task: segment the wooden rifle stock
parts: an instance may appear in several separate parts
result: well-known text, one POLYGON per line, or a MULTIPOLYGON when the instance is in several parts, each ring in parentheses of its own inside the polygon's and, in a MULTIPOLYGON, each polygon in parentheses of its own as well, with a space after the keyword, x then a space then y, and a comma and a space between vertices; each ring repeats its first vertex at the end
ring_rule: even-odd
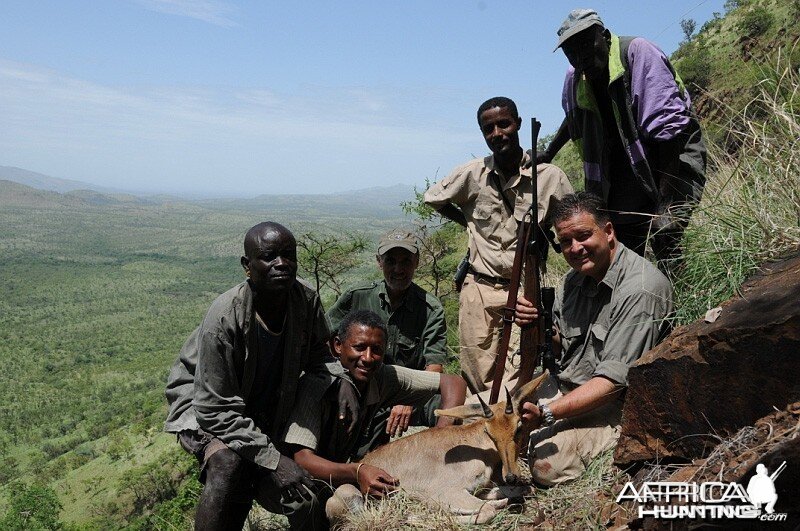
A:
MULTIPOLYGON (((489 399, 489 405, 497 402, 504 375, 521 278, 523 266, 525 271, 523 289, 525 297, 540 309, 540 259, 535 239, 542 236, 538 228, 538 174, 536 160, 536 152, 539 131, 541 124, 533 117, 531 121, 532 147, 532 204, 519 226, 517 233, 517 245, 513 262, 507 302, 503 312, 503 326, 501 338, 496 355, 494 376, 489 399)), ((520 346, 521 361, 517 388, 530 381, 538 362, 539 345, 543 336, 542 331, 541 318, 535 326, 527 327, 521 331, 520 346)))
MULTIPOLYGON (((531 381, 535 370, 539 363, 540 347, 543 342, 544 332, 543 320, 539 319, 535 324, 521 329, 520 346, 520 353, 521 357, 519 375, 516 387, 520 387, 531 381)), ((535 250, 526 256, 524 275, 523 291, 526 299, 532 302, 537 308, 541 307, 541 282, 540 275, 541 267, 539 254, 535 250)))

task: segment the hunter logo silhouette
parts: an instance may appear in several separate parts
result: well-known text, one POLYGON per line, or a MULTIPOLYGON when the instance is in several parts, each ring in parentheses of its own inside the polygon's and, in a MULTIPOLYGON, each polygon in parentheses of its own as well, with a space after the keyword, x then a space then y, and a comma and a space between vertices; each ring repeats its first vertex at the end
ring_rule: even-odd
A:
POLYGON ((786 467, 785 461, 770 475, 768 475, 768 468, 763 464, 757 464, 756 473, 750 480, 746 490, 751 503, 758 508, 765 503, 765 512, 768 514, 773 514, 775 504, 777 500, 777 495, 774 482, 777 477, 786 467))

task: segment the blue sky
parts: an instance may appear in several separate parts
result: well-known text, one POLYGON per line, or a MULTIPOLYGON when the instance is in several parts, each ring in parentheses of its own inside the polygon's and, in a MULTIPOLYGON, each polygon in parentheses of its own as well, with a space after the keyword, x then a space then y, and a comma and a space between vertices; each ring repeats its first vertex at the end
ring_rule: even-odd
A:
POLYGON ((680 20, 691 17, 700 25, 723 9, 724 0, 662 1, 607 0, 588 3, 494 0, 285 2, 216 0, 28 0, 4 3, 0 27, 0 165, 15 166, 53 176, 135 191, 247 196, 268 193, 325 193, 401 183, 418 185, 445 176, 455 165, 487 152, 474 117, 478 105, 490 96, 505 95, 515 100, 524 119, 523 144, 529 144, 528 118, 535 114, 543 124, 542 134, 553 132, 561 120, 560 91, 567 63, 562 52, 551 53, 556 41, 555 31, 571 8, 595 7, 612 32, 649 38, 670 54, 682 38, 680 20))

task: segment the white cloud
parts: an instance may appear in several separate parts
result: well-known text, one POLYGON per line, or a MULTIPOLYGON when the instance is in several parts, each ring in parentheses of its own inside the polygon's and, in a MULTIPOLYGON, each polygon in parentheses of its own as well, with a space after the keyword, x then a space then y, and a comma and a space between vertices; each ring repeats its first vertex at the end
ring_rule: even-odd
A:
POLYGON ((173 15, 189 17, 222 27, 231 27, 239 25, 230 17, 235 11, 234 7, 226 3, 215 0, 136 0, 137 3, 150 10, 173 15))

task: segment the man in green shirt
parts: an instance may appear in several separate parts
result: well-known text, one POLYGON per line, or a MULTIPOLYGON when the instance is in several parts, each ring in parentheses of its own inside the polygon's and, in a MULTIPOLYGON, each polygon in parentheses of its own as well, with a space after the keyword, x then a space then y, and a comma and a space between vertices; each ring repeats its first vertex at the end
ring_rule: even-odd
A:
MULTIPOLYGON (((644 353, 656 345, 670 329, 669 317, 673 309, 672 286, 666 277, 652 264, 618 241, 606 204, 596 195, 586 192, 564 196, 553 212, 553 223, 565 259, 572 269, 565 276, 557 292, 553 312, 553 320, 557 333, 554 338, 554 350, 561 352, 560 369, 557 382, 552 379, 541 388, 538 403, 526 402, 522 405, 523 417, 535 431, 531 434, 530 461, 532 476, 537 483, 549 486, 577 478, 593 458, 616 444, 621 420, 623 394, 627 384, 628 369, 644 353)), ((538 309, 521 296, 516 307, 516 323, 526 327, 538 318, 538 309)))
MULTIPOLYGON (((318 512, 322 509, 323 503, 337 486, 345 484, 355 485, 362 494, 380 497, 398 488, 398 481, 389 471, 367 464, 357 462, 369 440, 363 435, 375 411, 397 403, 414 404, 423 403, 436 393, 440 393, 443 409, 459 406, 465 402, 466 384, 461 377, 428 371, 411 370, 402 366, 384 364, 388 333, 385 323, 374 311, 359 310, 350 313, 343 318, 333 341, 333 349, 342 366, 352 379, 361 397, 356 429, 344 436, 338 425, 336 398, 319 379, 303 377, 299 385, 297 399, 283 440, 293 454, 294 460, 317 480, 318 512)), ((451 425, 454 419, 442 416, 436 424, 441 427, 451 425)))
MULTIPOLYGON (((408 231, 394 230, 383 236, 379 242, 376 259, 384 277, 383 281, 375 282, 351 289, 343 294, 327 313, 331 330, 337 330, 343 318, 352 310, 372 310, 387 323, 388 334, 385 358, 385 363, 418 370, 423 370, 441 373, 447 358, 446 349, 446 326, 443 308, 438 299, 413 282, 414 274, 419 264, 419 244, 417 238, 408 231)), ((423 407, 414 411, 410 405, 398 405, 378 412, 372 424, 375 445, 381 444, 396 434, 401 434, 411 425, 435 426, 436 421, 433 410, 439 407, 440 397, 438 394, 423 407)))

